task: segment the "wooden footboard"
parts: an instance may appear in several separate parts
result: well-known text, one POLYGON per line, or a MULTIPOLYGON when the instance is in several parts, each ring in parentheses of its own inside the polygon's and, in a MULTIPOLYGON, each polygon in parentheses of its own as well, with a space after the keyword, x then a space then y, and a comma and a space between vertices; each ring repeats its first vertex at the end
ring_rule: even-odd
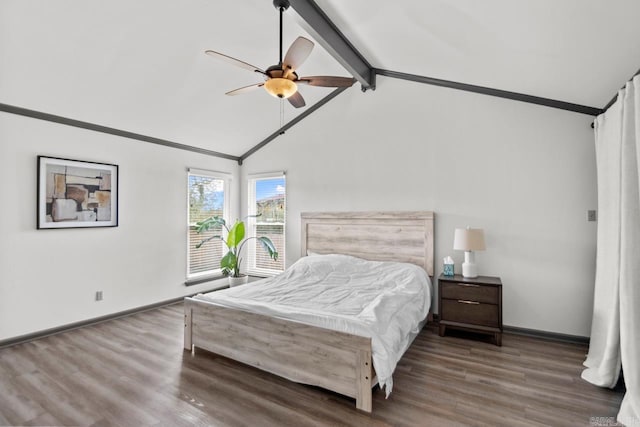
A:
POLYGON ((356 408, 368 412, 372 410, 372 387, 375 383, 372 378, 371 339, 309 325, 302 323, 220 306, 212 303, 192 298, 185 298, 185 324, 184 349, 192 351, 196 346, 297 382, 321 387, 356 399, 356 408))

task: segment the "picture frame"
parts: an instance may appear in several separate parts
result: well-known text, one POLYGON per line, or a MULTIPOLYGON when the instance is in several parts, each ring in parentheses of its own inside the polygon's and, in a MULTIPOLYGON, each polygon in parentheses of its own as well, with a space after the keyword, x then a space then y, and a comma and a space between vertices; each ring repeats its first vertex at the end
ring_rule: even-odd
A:
POLYGON ((119 172, 118 165, 45 156, 38 156, 37 161, 38 178, 37 201, 37 229, 46 229, 108 227, 118 227, 118 196, 119 172))

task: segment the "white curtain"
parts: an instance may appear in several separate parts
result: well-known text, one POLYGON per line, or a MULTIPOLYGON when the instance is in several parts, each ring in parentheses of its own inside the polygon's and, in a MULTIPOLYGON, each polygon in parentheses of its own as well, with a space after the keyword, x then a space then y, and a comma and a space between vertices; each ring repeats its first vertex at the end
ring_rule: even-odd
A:
POLYGON ((617 420, 628 426, 640 425, 640 172, 640 76, 636 76, 625 88, 619 91, 617 101, 603 114, 597 117, 595 127, 599 219, 597 237, 597 254, 594 305, 590 347, 582 377, 593 384, 604 387, 615 387, 622 367, 626 389, 617 420))

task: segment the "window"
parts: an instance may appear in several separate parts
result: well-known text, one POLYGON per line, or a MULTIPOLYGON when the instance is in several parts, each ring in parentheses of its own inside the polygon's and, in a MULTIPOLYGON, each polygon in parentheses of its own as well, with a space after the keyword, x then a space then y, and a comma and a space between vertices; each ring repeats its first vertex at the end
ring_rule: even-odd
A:
POLYGON ((274 275, 284 270, 285 246, 286 179, 283 173, 255 175, 249 179, 248 190, 248 215, 260 215, 255 218, 249 217, 247 221, 248 225, 248 234, 252 237, 258 237, 265 236, 270 238, 274 244, 279 255, 277 261, 272 260, 262 246, 253 239, 248 243, 247 262, 247 270, 250 274, 263 275, 274 275))
POLYGON ((217 239, 211 240, 199 248, 195 246, 205 238, 215 235, 220 235, 222 231, 220 227, 201 234, 196 233, 196 223, 212 216, 220 216, 228 220, 228 177, 224 174, 199 170, 190 169, 188 175, 188 245, 187 256, 188 260, 187 279, 195 279, 221 272, 219 265, 223 252, 223 242, 217 239))

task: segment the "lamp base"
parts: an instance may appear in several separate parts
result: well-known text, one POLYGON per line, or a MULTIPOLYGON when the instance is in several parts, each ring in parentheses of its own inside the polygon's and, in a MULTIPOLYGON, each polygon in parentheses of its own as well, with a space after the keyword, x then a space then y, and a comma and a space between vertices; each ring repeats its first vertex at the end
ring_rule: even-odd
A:
POLYGON ((470 278, 478 278, 477 267, 475 263, 475 257, 473 251, 465 251, 465 262, 462 263, 462 273, 463 277, 470 278))
POLYGON ((476 278, 478 277, 477 268, 476 264, 466 263, 462 263, 462 273, 463 277, 468 278, 476 278))

